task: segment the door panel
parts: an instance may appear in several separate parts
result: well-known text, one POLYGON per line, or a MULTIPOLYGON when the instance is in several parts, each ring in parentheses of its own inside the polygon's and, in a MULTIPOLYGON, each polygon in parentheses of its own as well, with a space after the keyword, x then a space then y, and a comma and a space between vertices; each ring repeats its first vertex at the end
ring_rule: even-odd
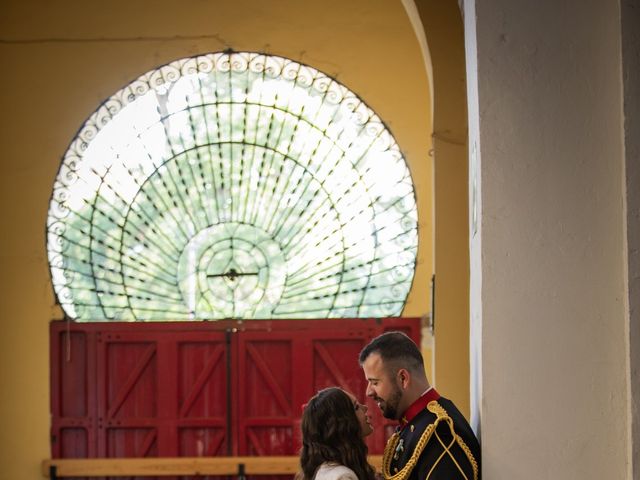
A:
POLYGON ((199 338, 192 338, 177 342, 177 373, 175 394, 177 398, 176 427, 176 440, 177 446, 176 456, 210 456, 231 454, 227 431, 230 424, 227 413, 229 388, 228 377, 227 347, 224 333, 212 332, 199 335, 199 338))
POLYGON ((238 382, 238 399, 239 409, 237 434, 238 442, 238 455, 289 455, 293 450, 293 433, 294 423, 293 402, 295 401, 293 369, 293 338, 290 332, 270 332, 270 337, 266 337, 264 332, 250 331, 238 336, 238 364, 237 377, 242 380, 238 382))
POLYGON ((133 457, 158 456, 158 422, 160 418, 158 401, 159 395, 158 362, 157 353, 158 347, 153 335, 145 342, 139 341, 139 335, 129 335, 125 332, 107 333, 98 338, 97 359, 97 385, 98 445, 99 455, 107 457, 133 457))
POLYGON ((84 458, 97 456, 96 439, 97 417, 95 407, 95 389, 90 386, 95 378, 95 357, 89 353, 95 349, 95 334, 88 331, 77 331, 68 324, 59 322, 52 323, 50 347, 51 361, 51 412, 52 416, 51 433, 51 448, 53 458, 84 458))

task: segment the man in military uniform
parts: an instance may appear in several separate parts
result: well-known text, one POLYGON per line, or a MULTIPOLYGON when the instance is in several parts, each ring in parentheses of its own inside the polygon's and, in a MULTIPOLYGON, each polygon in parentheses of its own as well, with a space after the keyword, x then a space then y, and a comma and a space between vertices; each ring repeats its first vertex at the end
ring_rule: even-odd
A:
POLYGON ((398 420, 399 424, 396 431, 386 445, 383 460, 383 474, 386 480, 480 480, 480 449, 478 441, 465 418, 450 400, 440 396, 429 383, 424 370, 423 358, 418 347, 408 336, 400 332, 388 332, 372 340, 360 353, 359 361, 368 383, 366 394, 376 402, 386 418, 398 420))

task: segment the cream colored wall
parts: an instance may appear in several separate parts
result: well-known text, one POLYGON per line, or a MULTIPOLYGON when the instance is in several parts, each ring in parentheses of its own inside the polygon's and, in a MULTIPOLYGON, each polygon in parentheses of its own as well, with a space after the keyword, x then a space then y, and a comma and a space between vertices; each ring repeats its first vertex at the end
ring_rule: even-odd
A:
POLYGON ((623 227, 624 173, 619 2, 568 0, 553 2, 466 0, 465 9, 471 145, 477 144, 480 179, 480 228, 471 245, 472 283, 473 344, 481 347, 481 363, 478 371, 484 477, 492 480, 529 478, 550 479, 628 479, 628 418, 625 283, 623 227))
POLYGON ((432 212, 432 166, 430 158, 429 89, 420 50, 401 3, 384 0, 301 2, 297 0, 261 1, 240 0, 221 2, 151 0, 106 2, 6 0, 0 4, 0 61, 2 65, 0 107, 3 114, 0 142, 2 150, 0 214, 4 223, 0 252, 2 262, 0 348, 0 419, 0 479, 40 479, 39 462, 49 455, 49 385, 48 322, 62 314, 54 305, 45 250, 45 221, 52 184, 65 149, 81 124, 105 98, 144 72, 177 58, 227 48, 266 51, 307 63, 331 75, 361 96, 386 122, 407 157, 417 191, 420 228, 420 247, 415 282, 403 315, 422 315, 430 311, 429 284, 433 269, 432 212))

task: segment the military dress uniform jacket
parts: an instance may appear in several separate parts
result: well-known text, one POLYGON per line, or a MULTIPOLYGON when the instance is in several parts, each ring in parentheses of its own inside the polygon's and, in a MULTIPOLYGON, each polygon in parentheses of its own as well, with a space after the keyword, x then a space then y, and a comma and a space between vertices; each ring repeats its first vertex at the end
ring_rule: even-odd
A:
POLYGON ((480 480, 480 449, 479 444, 468 422, 451 401, 440 396, 432 389, 426 397, 418 400, 408 411, 412 409, 415 414, 403 421, 397 431, 389 440, 385 449, 383 460, 383 473, 386 480, 480 480))

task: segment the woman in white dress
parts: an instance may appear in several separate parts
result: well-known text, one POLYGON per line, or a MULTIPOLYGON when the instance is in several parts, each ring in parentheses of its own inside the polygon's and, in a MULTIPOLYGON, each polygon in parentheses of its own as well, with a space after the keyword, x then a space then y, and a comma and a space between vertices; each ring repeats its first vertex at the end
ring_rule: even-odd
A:
POLYGON ((301 470, 297 477, 300 480, 375 480, 375 470, 367 461, 368 450, 363 438, 373 432, 366 406, 358 402, 353 395, 336 387, 332 387, 320 391, 310 399, 304 408, 301 424, 302 434, 302 446, 300 458, 301 470))

